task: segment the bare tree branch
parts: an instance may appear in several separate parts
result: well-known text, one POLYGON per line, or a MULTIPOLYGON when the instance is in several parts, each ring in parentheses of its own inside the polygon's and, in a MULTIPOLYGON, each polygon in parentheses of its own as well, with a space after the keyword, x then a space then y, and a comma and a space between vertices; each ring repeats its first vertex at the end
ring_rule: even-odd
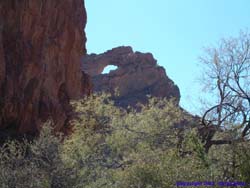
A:
MULTIPOLYGON (((239 37, 226 39, 221 40, 217 48, 209 48, 205 57, 200 58, 202 63, 205 65, 206 80, 203 80, 206 87, 211 89, 214 92, 218 99, 215 104, 207 109, 203 114, 201 122, 206 127, 214 126, 215 127, 225 129, 233 129, 236 127, 240 127, 241 133, 238 135, 241 140, 246 140, 250 133, 250 61, 250 34, 246 32, 241 32, 239 37)), ((213 140, 211 136, 205 142, 205 147, 209 148, 212 145, 229 144, 235 140, 213 140)))

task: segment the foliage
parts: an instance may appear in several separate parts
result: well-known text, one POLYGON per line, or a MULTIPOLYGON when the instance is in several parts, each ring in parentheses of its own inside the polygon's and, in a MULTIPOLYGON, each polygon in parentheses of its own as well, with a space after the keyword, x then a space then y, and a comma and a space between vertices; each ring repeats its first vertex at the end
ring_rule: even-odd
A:
POLYGON ((72 183, 74 182, 74 169, 68 169, 62 160, 61 154, 62 145, 62 141, 60 136, 55 136, 49 123, 47 123, 42 130, 39 137, 32 142, 25 141, 25 138, 23 142, 11 141, 6 142, 1 148, 0 159, 0 181, 1 187, 6 188, 12 187, 15 188, 20 188, 24 187, 31 188, 43 188, 72 187, 72 183))
MULTIPOLYGON (((66 187, 85 188, 134 188, 167 188, 176 187, 176 181, 196 182, 201 181, 231 181, 236 180, 249 181, 249 171, 249 143, 220 146, 212 146, 210 152, 206 152, 201 141, 197 135, 197 130, 184 124, 186 117, 185 113, 170 100, 151 98, 149 104, 142 107, 141 112, 121 109, 113 105, 109 94, 95 94, 81 100, 72 102, 77 117, 70 123, 74 124, 74 133, 66 138, 62 139, 61 135, 55 135, 50 124, 44 125, 39 137, 29 143, 25 138, 23 142, 9 141, 2 146, 0 151, 0 183, 3 188, 13 187, 18 188, 29 187, 42 188, 66 187), (178 129, 179 125, 186 126, 186 129, 178 129)), ((224 132, 216 135, 219 139, 226 136, 224 132)))

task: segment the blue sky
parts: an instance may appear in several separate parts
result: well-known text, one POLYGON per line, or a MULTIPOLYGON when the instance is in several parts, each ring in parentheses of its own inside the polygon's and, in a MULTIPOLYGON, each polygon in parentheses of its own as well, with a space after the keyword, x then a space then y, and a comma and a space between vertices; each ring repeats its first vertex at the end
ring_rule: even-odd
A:
POLYGON ((199 99, 205 96, 201 91, 201 84, 198 80, 202 72, 198 59, 203 53, 203 47, 215 45, 220 39, 232 36, 237 36, 240 30, 244 30, 249 29, 250 23, 250 0, 124 0, 85 0, 85 5, 87 9, 88 19, 86 30, 88 40, 87 45, 88 53, 102 53, 114 47, 125 45, 132 46, 135 51, 147 52, 151 52, 157 60, 159 65, 163 66, 166 70, 167 75, 179 86, 181 93, 181 105, 186 109, 194 113, 199 113, 199 99))

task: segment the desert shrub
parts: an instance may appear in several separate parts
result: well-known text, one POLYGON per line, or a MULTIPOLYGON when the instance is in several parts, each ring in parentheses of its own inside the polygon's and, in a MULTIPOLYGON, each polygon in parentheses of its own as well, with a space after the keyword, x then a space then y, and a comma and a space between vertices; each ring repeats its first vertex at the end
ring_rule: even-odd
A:
POLYGON ((118 108, 114 106, 112 101, 109 100, 110 95, 102 93, 104 94, 94 94, 88 97, 81 100, 72 102, 73 107, 78 115, 76 119, 72 122, 74 125, 74 132, 64 143, 64 151, 63 153, 64 159, 70 167, 78 169, 78 182, 84 187, 110 187, 110 184, 112 184, 112 178, 109 169, 114 168, 120 165, 118 161, 119 156, 113 155, 111 151, 110 145, 106 143, 106 139, 108 135, 112 134, 111 122, 113 118, 118 118, 125 114, 125 111, 118 108))
POLYGON ((233 143, 229 145, 224 145, 214 146, 210 149, 209 154, 209 156, 215 167, 217 171, 221 181, 236 181, 249 182, 250 178, 250 165, 249 158, 250 160, 249 144, 248 142, 244 142, 242 143, 233 143))
POLYGON ((250 145, 249 143, 241 143, 237 148, 236 155, 236 159, 238 162, 238 171, 236 173, 241 181, 248 182, 250 181, 250 153, 249 149, 250 145))
MULTIPOLYGON (((16 141, 8 141, 1 147, 0 158, 0 177, 1 187, 7 187, 5 188, 12 187, 20 187, 23 185, 29 185, 30 177, 32 180, 33 176, 32 172, 34 168, 30 168, 30 169, 26 168, 26 167, 29 162, 25 159, 26 145, 27 144, 23 145, 22 144, 16 141), (22 168, 22 173, 21 171, 22 168)), ((30 187, 34 187, 32 184, 30 187)))
MULTIPOLYGON (((249 157, 249 143, 237 143, 229 145, 212 146, 207 154, 195 128, 189 128, 181 129, 177 128, 187 118, 181 109, 176 106, 175 102, 171 100, 150 98, 148 105, 141 106, 141 111, 125 110, 115 106, 110 99, 110 95, 102 93, 92 95, 81 100, 71 102, 77 117, 71 123, 75 126, 72 135, 63 138, 59 135, 55 135, 51 124, 44 125, 39 137, 29 143, 25 138, 23 142, 11 141, 6 142, 0 149, 0 181, 1 187, 30 188, 58 188, 62 187, 85 188, 165 188, 176 187, 176 182, 181 181, 187 182, 224 181, 249 181, 250 168, 249 157)), ((225 137, 227 133, 223 132, 214 137, 225 137)))
POLYGON ((22 142, 14 141, 9 141, 4 144, 0 149, 0 181, 1 187, 6 188, 47 188, 54 188, 73 187, 75 183, 74 180, 75 180, 74 169, 69 169, 64 163, 61 156, 62 141, 60 136, 55 136, 51 127, 49 124, 46 124, 41 131, 39 137, 29 143, 25 138, 22 142))
MULTIPOLYGON (((150 99, 148 105, 142 106, 141 112, 137 112, 133 110, 126 111, 114 106, 112 102, 107 99, 108 95, 104 94, 96 94, 88 98, 72 103, 79 117, 73 122, 75 125, 75 132, 64 144, 64 152, 65 159, 71 166, 79 166, 82 177, 82 185, 90 187, 174 187, 177 180, 187 181, 206 180, 212 178, 210 166, 201 165, 207 159, 206 153, 194 142, 198 139, 185 139, 182 146, 191 152, 198 148, 200 151, 194 152, 188 156, 181 156, 177 146, 180 141, 178 135, 180 130, 175 128, 177 124, 181 123, 185 116, 181 109, 177 107, 174 101, 154 98, 150 99), (188 142, 196 144, 194 147, 188 147, 188 142)), ((185 137, 190 138, 188 136, 192 132, 188 130, 183 133, 185 137)))

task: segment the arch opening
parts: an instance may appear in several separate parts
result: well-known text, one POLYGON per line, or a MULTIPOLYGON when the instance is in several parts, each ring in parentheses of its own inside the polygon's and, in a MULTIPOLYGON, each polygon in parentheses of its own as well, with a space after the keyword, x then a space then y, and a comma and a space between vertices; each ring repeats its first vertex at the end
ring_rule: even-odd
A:
POLYGON ((112 65, 107 65, 103 70, 101 74, 109 74, 110 72, 118 69, 118 66, 112 65))

